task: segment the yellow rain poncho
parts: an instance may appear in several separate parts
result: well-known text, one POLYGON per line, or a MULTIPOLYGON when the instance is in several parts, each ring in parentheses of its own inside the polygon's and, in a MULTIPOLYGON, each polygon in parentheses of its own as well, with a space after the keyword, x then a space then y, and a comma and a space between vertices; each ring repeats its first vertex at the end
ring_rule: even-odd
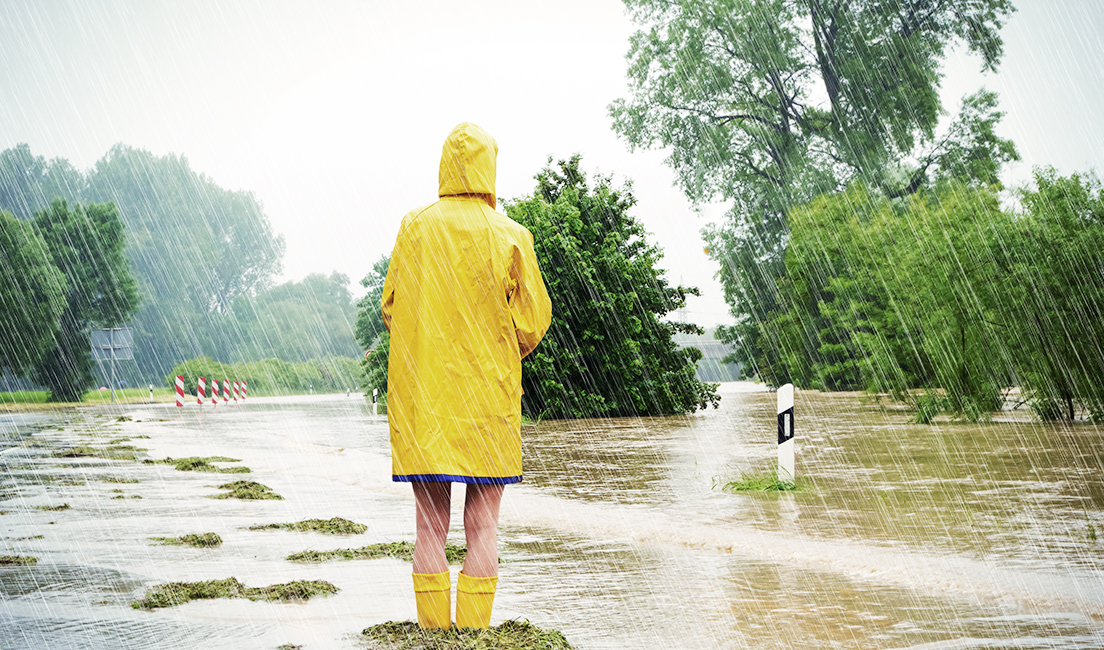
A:
POLYGON ((402 221, 385 282, 381 307, 390 338, 387 404, 395 481, 449 481, 484 484, 518 483, 522 477, 520 431, 521 360, 537 346, 550 324, 551 307, 535 256, 532 236, 527 229, 494 210, 497 145, 491 136, 478 126, 464 122, 453 129, 444 144, 439 175, 439 202, 408 213, 402 221))

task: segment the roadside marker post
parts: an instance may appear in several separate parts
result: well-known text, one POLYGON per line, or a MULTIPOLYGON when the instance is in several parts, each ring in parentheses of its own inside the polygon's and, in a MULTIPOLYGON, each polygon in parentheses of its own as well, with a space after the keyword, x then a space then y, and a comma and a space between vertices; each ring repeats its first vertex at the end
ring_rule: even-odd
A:
POLYGON ((245 400, 247 396, 247 381, 243 380, 241 383, 241 396, 242 400, 245 400))
POLYGON ((378 416, 378 407, 377 403, 378 389, 373 387, 372 403, 373 401, 373 414, 378 416))
POLYGON ((789 383, 779 388, 777 392, 778 452, 778 481, 795 484, 794 423, 794 386, 789 383))
POLYGON ((233 397, 235 404, 238 400, 240 395, 240 382, 236 380, 233 384, 233 397))
POLYGON ((211 390, 210 396, 212 405, 217 406, 218 401, 219 383, 217 379, 212 379, 211 390))
POLYGON ((206 395, 205 380, 204 376, 198 378, 197 393, 197 402, 199 406, 203 406, 203 401, 206 395))
POLYGON ((175 376, 176 402, 177 407, 184 407, 184 387, 183 376, 175 376))
POLYGON ((229 402, 230 385, 228 380, 224 379, 222 383, 222 395, 224 404, 229 402))

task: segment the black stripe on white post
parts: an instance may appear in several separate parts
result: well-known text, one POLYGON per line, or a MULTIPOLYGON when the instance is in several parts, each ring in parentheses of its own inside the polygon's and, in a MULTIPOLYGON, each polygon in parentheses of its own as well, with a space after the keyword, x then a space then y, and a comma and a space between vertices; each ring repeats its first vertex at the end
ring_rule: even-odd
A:
POLYGON ((794 385, 786 384, 778 389, 777 393, 778 433, 778 481, 793 484, 795 480, 794 453, 794 385))

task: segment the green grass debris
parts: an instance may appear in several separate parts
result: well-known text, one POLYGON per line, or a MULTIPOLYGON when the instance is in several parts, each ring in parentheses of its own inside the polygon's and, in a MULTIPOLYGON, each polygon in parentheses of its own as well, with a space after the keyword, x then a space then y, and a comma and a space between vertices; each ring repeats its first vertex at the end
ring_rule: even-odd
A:
POLYGON ((152 609, 175 606, 192 600, 220 598, 245 598, 256 601, 285 602, 304 601, 314 596, 335 594, 339 589, 327 581, 295 581, 256 588, 243 586, 234 576, 226 579, 195 582, 175 582, 156 586, 149 591, 144 598, 131 604, 134 609, 152 609))
POLYGON ((64 504, 53 506, 36 506, 37 509, 45 511, 62 511, 71 509, 71 506, 67 503, 62 503, 64 504))
POLYGON ((54 453, 54 457, 61 458, 71 458, 94 457, 112 460, 136 460, 134 452, 140 449, 130 446, 117 446, 105 448, 98 448, 85 445, 78 445, 65 450, 54 453))
POLYGON ((123 478, 113 477, 112 476, 100 478, 101 482, 120 484, 133 484, 141 482, 139 479, 127 478, 123 478))
POLYGON ((176 459, 170 457, 162 460, 145 460, 144 464, 163 464, 172 465, 179 471, 196 471, 218 473, 251 473, 250 468, 241 466, 224 468, 209 464, 215 462, 240 462, 242 460, 218 456, 210 457, 191 457, 176 459))
POLYGON ((779 480, 776 469, 762 473, 742 473, 739 479, 722 484, 722 490, 729 492, 740 491, 803 491, 805 487, 797 483, 779 480))
POLYGON ((216 495, 211 495, 210 498, 221 499, 235 498, 246 500, 283 500, 283 497, 275 493, 268 487, 252 481, 246 481, 242 480, 224 484, 218 486, 218 489, 229 490, 229 492, 216 495))
POLYGON ((426 630, 419 628, 416 622, 389 622, 372 626, 363 630, 362 635, 368 643, 369 648, 381 650, 529 650, 533 649, 548 650, 573 650, 571 646, 561 632, 553 630, 544 630, 525 621, 510 620, 489 629, 474 629, 470 628, 443 630, 438 629, 426 630))
POLYGON ((28 566, 37 564, 37 558, 30 556, 0 556, 0 566, 28 566))
POLYGON ((132 418, 128 416, 120 416, 115 419, 115 422, 131 422, 132 418))
MULTIPOLYGON (((412 542, 399 542, 374 544, 355 549, 338 549, 327 551, 319 551, 307 550, 287 556, 287 560, 296 562, 315 563, 336 560, 356 560, 375 559, 385 557, 391 557, 410 562, 413 560, 414 546, 412 542)), ((447 562, 451 564, 460 564, 464 561, 467 547, 446 543, 445 553, 447 562)))
POLYGON ((311 519, 290 523, 278 523, 250 526, 248 530, 261 530, 280 529, 304 532, 311 531, 335 535, 345 535, 362 534, 367 530, 367 526, 339 517, 334 517, 328 520, 311 519))
POLYGON ((154 541, 158 541, 163 545, 186 545, 196 547, 216 547, 222 545, 222 539, 218 534, 211 532, 212 533, 192 534, 187 534, 177 537, 154 537, 148 538, 154 541))

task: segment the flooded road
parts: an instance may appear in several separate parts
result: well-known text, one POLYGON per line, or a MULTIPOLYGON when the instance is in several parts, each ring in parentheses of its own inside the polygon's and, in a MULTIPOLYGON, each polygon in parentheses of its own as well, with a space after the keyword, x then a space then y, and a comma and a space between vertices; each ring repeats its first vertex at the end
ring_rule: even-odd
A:
MULTIPOLYGON (((904 413, 884 410, 855 394, 797 393, 798 475, 805 489, 795 493, 726 493, 718 485, 766 467, 775 454, 775 397, 748 384, 725 384, 720 409, 674 418, 546 422, 524 428, 525 483, 505 490, 500 531, 501 577, 492 623, 514 617, 561 630, 577 648, 1104 648, 1104 538, 1104 431, 1099 426, 1038 424, 1017 412, 986 424, 907 425, 904 413)), ((415 617, 409 564, 393 558, 300 565, 283 559, 291 553, 414 539, 410 486, 391 483, 387 425, 361 397, 339 395, 255 400, 236 406, 91 409, 65 414, 0 416, 0 555, 35 555, 35 567, 0 567, 0 648, 271 648, 290 643, 312 648, 356 648, 359 631, 374 623, 415 617), (296 580, 328 580, 342 591, 299 605, 216 599, 146 612, 129 607, 154 584, 233 577, 251 587, 296 580), (53 455, 70 445, 143 447, 137 458, 226 456, 253 470, 245 476, 178 471, 169 465, 53 455), (247 528, 252 525, 336 516, 368 525, 366 533, 347 537, 247 528), (282 501, 213 500, 216 485, 241 478, 259 481, 286 498, 282 501), (217 532, 225 543, 209 549, 157 545, 148 537, 217 532)), ((456 486, 451 540, 461 544, 462 487, 456 486)))

